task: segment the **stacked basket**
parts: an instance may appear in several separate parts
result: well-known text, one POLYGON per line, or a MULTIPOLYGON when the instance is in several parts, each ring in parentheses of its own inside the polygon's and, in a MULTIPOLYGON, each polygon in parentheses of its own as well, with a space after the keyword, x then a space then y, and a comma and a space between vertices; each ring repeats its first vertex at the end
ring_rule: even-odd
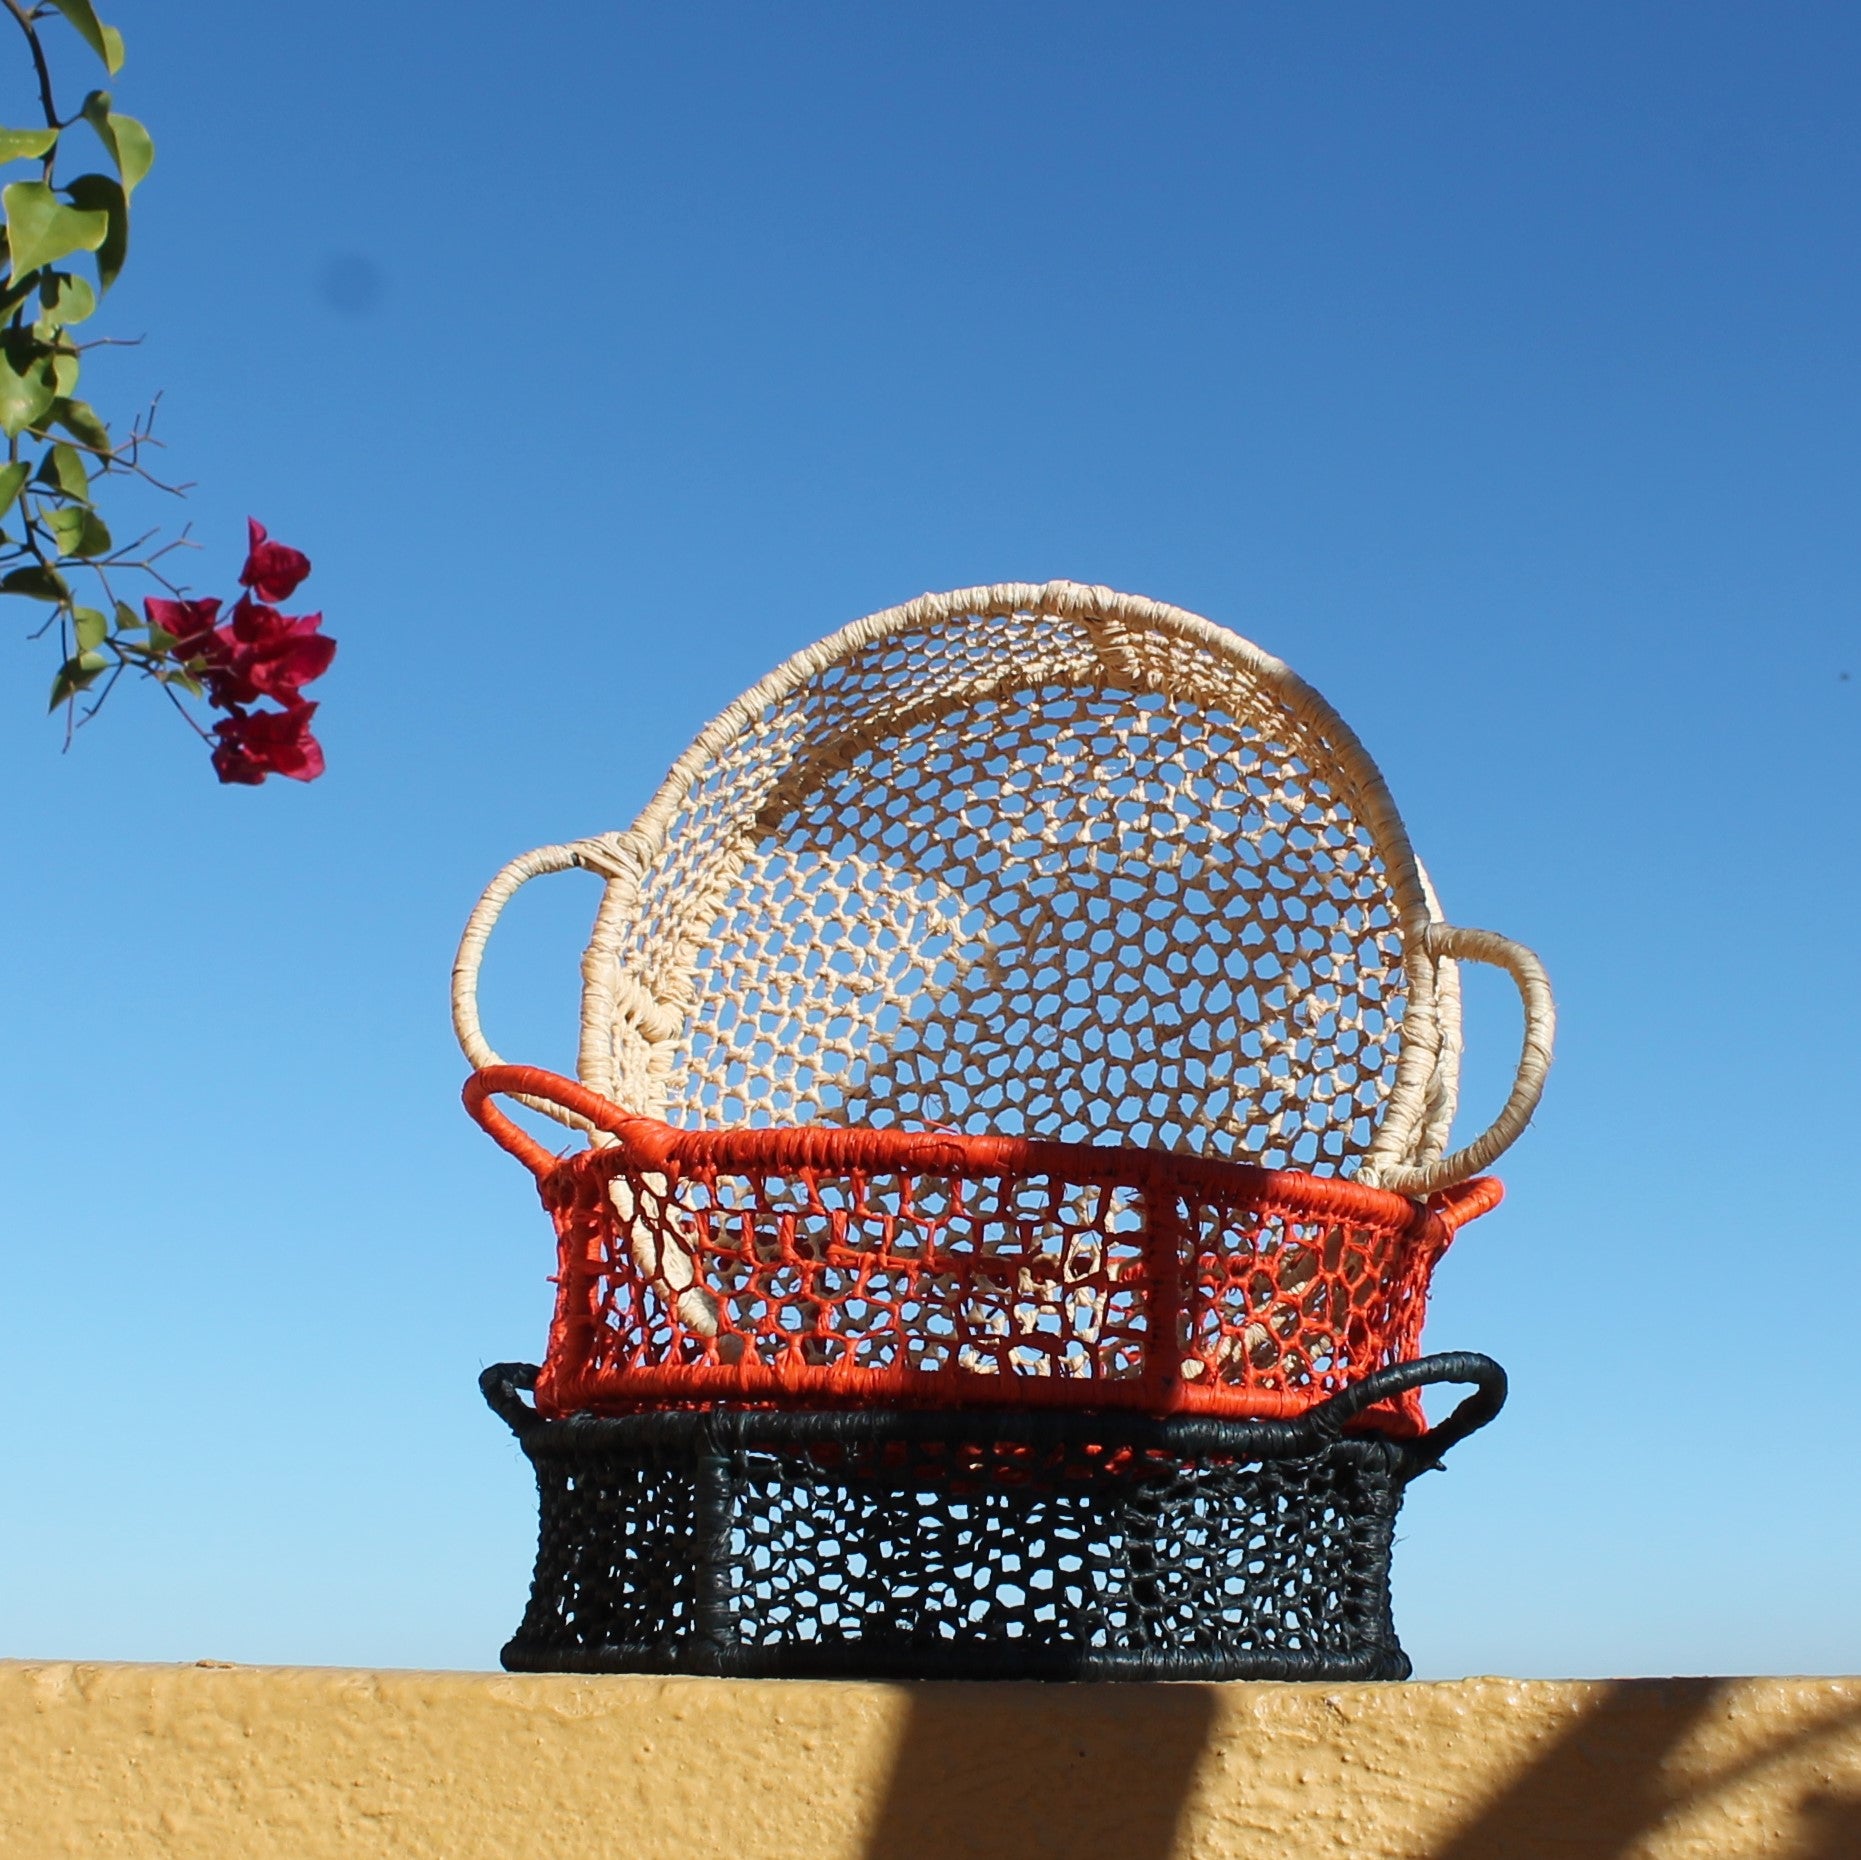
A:
POLYGON ((1430 1273, 1458 1227, 1500 1198, 1482 1170, 1525 1126, 1550 1059, 1552 1002, 1536 959, 1503 937, 1444 925, 1379 773, 1338 715, 1276 659, 1188 612, 1059 582, 964 590, 872 616, 789 661, 706 728, 631 829, 520 858, 497 877, 469 921, 453 980, 472 1114, 535 1173, 558 1234, 557 1302, 544 1364, 488 1370, 483 1386, 535 1465, 543 1523, 531 1608, 503 1657, 512 1668, 972 1676, 1399 1676, 1408 1670, 1390 1620, 1387 1561, 1403 1485, 1498 1410, 1505 1379, 1485 1357, 1418 1355, 1430 1273), (474 990, 487 935, 514 890, 537 873, 580 867, 607 881, 584 967, 579 1083, 501 1062, 479 1032, 474 990), (1512 1096, 1491 1130, 1448 1155, 1460 1053, 1456 958, 1498 963, 1519 983, 1527 1030, 1512 1096), (584 1132, 588 1147, 560 1159, 509 1119, 504 1096, 584 1132), (1448 1422, 1429 1431, 1418 1391, 1441 1380, 1477 1385, 1448 1422))

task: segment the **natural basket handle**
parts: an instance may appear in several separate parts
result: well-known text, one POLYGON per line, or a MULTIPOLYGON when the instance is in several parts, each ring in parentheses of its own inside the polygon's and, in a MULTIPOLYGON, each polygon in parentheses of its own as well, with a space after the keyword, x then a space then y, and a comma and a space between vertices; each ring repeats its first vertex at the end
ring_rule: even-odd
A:
POLYGON ((1495 932, 1436 923, 1427 924, 1418 939, 1420 954, 1431 959, 1449 958, 1482 962, 1506 970, 1518 987, 1524 1010, 1524 1029, 1520 1061, 1509 1098, 1495 1122, 1474 1141, 1435 1162, 1419 1165, 1385 1165, 1377 1173, 1378 1184, 1416 1199, 1483 1171, 1518 1138, 1528 1123, 1540 1099, 1552 1058, 1555 1028, 1555 1009, 1548 977, 1536 955, 1522 945, 1495 932))
MULTIPOLYGON (((452 1008, 455 1033, 469 1063, 477 1070, 505 1063, 485 1038, 477 1013, 477 982, 489 936, 509 900, 529 880, 542 874, 582 868, 612 879, 625 871, 614 840, 619 836, 541 847, 510 862, 492 880, 469 917, 452 970, 452 1008)), ((590 1129, 589 1121, 558 1104, 526 1095, 520 1102, 573 1128, 590 1129)))

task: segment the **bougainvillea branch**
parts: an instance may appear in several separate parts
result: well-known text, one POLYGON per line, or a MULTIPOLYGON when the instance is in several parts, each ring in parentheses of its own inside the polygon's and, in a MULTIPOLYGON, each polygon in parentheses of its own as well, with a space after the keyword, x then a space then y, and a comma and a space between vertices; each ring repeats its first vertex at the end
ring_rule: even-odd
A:
POLYGON ((301 688, 326 671, 336 650, 316 615, 293 617, 277 611, 309 572, 309 561, 252 523, 240 597, 222 626, 218 600, 189 599, 161 565, 186 536, 154 547, 152 532, 119 546, 95 503, 95 486, 113 476, 131 476, 178 495, 144 466, 141 453, 154 444, 151 412, 119 443, 93 408, 76 394, 82 357, 110 340, 74 337, 120 274, 127 256, 131 198, 153 163, 153 142, 141 122, 116 110, 110 92, 92 89, 68 115, 59 110, 41 28, 60 15, 113 79, 124 60, 121 35, 98 19, 91 0, 0 0, 26 38, 44 121, 34 128, 0 127, 0 167, 36 162, 38 175, 1 186, 0 291, 0 592, 50 606, 51 615, 34 633, 59 641, 50 708, 65 715, 67 742, 129 672, 160 686, 211 748, 211 762, 221 781, 250 786, 275 773, 306 782, 323 771, 322 751, 307 727, 315 708, 301 688), (68 137, 101 149, 109 169, 57 178, 68 137), (165 592, 137 609, 117 593, 119 577, 152 578, 165 592), (226 713, 208 730, 187 711, 185 697, 226 713))

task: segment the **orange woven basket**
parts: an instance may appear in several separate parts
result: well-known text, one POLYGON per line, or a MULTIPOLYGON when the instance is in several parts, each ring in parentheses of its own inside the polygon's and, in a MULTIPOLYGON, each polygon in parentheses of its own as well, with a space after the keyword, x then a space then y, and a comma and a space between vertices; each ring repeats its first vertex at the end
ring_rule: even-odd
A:
MULTIPOLYGON (((1462 1224, 1497 1205, 1503 1191, 1492 1177, 1456 1184, 1421 1202, 1359 1183, 1153 1150, 926 1131, 824 1127, 692 1131, 627 1113, 587 1088, 540 1069, 497 1065, 474 1074, 465 1105, 492 1137, 532 1169, 558 1234, 557 1302, 535 1400, 545 1417, 706 1404, 1075 1408, 1266 1418, 1298 1415, 1374 1371, 1417 1356, 1430 1273, 1462 1224), (501 1093, 551 1102, 595 1128, 597 1148, 558 1158, 515 1125, 493 1101, 501 1093)), ((1418 1391, 1368 1410, 1361 1425, 1404 1437, 1425 1431, 1418 1391)))

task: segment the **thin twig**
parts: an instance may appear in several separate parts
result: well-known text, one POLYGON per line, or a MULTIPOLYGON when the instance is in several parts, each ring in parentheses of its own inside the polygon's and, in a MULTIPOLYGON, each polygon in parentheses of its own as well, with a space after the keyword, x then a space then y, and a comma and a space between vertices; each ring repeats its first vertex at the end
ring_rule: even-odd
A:
MULTIPOLYGON (((28 40, 38 81, 41 102, 47 126, 57 130, 65 126, 60 121, 55 107, 50 72, 32 15, 15 0, 4 0, 7 9, 17 21, 28 40)), ((49 179, 51 158, 48 154, 46 161, 49 179)))

